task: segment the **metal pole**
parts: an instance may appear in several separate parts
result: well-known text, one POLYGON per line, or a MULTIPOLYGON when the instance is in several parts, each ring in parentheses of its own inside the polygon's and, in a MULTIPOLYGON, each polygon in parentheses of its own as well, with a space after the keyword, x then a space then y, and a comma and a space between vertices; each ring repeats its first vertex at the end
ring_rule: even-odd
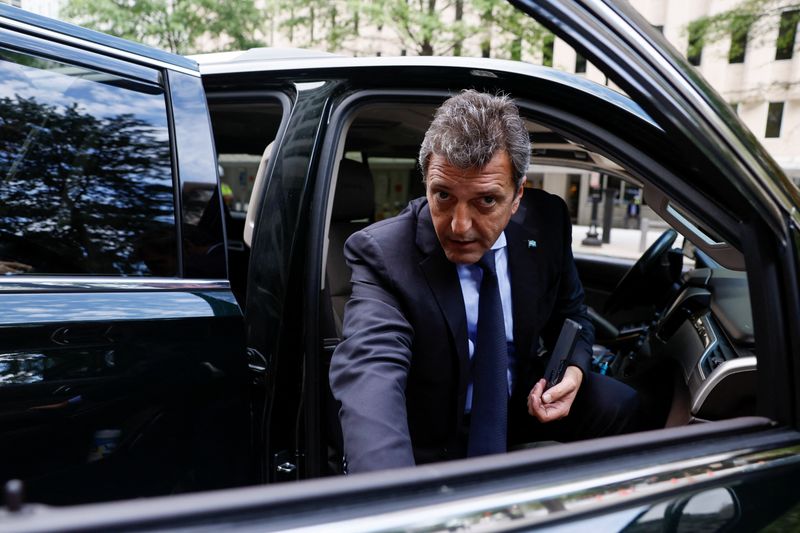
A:
POLYGON ((613 212, 614 202, 617 196, 617 189, 606 189, 605 190, 603 221, 603 232, 602 241, 605 245, 610 243, 610 235, 613 219, 613 212))
POLYGON ((590 198, 592 203, 591 218, 590 226, 587 232, 586 238, 582 240, 582 245, 593 246, 601 246, 601 241, 597 229, 598 206, 601 199, 601 193, 600 189, 592 189, 591 196, 590 198))

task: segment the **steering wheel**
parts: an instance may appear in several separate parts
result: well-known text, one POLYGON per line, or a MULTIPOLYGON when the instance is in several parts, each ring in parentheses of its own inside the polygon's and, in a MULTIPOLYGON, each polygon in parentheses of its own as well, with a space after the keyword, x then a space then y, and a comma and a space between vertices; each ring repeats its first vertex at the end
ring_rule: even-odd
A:
POLYGON ((671 248, 677 237, 678 233, 673 229, 667 229, 657 239, 622 277, 604 306, 604 312, 609 313, 636 299, 636 295, 641 291, 647 291, 646 284, 648 277, 659 264, 660 258, 671 248))

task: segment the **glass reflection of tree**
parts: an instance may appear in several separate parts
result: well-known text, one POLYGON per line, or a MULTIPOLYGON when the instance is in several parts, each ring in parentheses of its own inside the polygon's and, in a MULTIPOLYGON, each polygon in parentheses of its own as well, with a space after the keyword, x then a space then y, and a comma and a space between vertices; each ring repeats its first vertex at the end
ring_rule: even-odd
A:
POLYGON ((0 98, 0 260, 31 264, 35 273, 60 273, 144 274, 149 269, 136 255, 134 247, 149 233, 174 226, 173 193, 169 146, 163 127, 156 127, 130 114, 100 117, 81 111, 77 104, 57 107, 18 96, 0 98))

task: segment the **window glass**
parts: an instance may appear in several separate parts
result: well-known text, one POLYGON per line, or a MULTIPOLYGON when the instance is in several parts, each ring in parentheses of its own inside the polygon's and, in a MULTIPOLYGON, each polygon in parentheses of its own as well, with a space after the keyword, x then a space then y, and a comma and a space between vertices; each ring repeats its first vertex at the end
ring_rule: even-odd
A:
POLYGON ((776 45, 776 60, 792 59, 795 43, 798 23, 800 23, 800 10, 790 10, 782 13, 780 18, 779 33, 776 45))
POLYGON ((765 137, 770 138, 775 138, 780 137, 784 104, 783 102, 770 102, 768 107, 766 131, 765 133, 765 137))
POLYGON ((587 67, 587 61, 585 57, 580 54, 576 55, 575 69, 575 73, 586 73, 587 67))
POLYGON ((267 145, 275 139, 281 122, 283 110, 279 101, 245 101, 237 99, 228 102, 213 101, 210 105, 211 120, 213 125, 214 139, 218 156, 223 201, 232 213, 244 213, 248 210, 257 172, 267 145))
POLYGON ((203 278, 214 279, 227 277, 225 239, 223 229, 223 206, 218 178, 218 167, 214 157, 214 148, 204 90, 200 78, 171 70, 168 74, 172 100, 172 107, 175 126, 175 144, 177 148, 182 206, 181 220, 183 260, 182 275, 189 278, 203 278))
POLYGON ((173 184, 165 100, 161 89, 109 74, 0 48, 0 274, 59 274, 176 275, 177 269, 173 184))
POLYGON ((543 37, 542 46, 542 65, 544 66, 553 67, 553 59, 555 38, 553 34, 548 34, 543 37))
POLYGON ((731 35, 731 40, 728 57, 729 63, 743 63, 745 59, 748 37, 749 27, 744 20, 735 20, 732 26, 731 35))
POLYGON ((702 31, 690 26, 689 31, 687 59, 691 65, 698 66, 701 64, 702 56, 703 36, 702 31))

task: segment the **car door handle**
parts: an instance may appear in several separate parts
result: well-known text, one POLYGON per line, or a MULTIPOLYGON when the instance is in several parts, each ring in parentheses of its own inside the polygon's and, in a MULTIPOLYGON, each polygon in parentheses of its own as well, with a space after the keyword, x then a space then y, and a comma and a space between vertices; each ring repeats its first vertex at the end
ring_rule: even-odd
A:
POLYGON ((52 342, 63 346, 76 345, 86 345, 111 344, 113 341, 111 337, 112 327, 108 325, 103 325, 99 326, 67 326, 61 327, 55 330, 50 337, 52 342))
POLYGON ((254 348, 247 348, 247 352, 248 366, 250 370, 259 375, 263 375, 267 372, 268 364, 267 358, 254 348))

